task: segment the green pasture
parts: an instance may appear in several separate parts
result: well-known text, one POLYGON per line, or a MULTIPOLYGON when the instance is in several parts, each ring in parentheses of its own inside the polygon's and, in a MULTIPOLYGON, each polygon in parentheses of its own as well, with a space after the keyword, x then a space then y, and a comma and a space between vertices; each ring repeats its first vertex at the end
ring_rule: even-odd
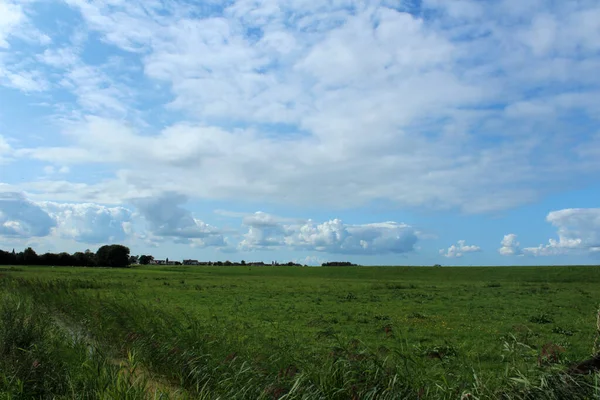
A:
MULTIPOLYGON (((598 376, 572 378, 563 374, 570 364, 591 357, 597 335, 596 320, 600 296, 600 267, 500 267, 496 268, 356 267, 161 267, 119 269, 91 268, 3 267, 0 271, 3 292, 29 299, 35 312, 43 315, 53 324, 104 353, 116 364, 133 356, 142 369, 154 396, 194 398, 327 398, 337 399, 390 398, 458 398, 468 395, 474 398, 561 398, 576 393, 583 398, 598 398, 598 376)), ((19 394, 6 383, 4 391, 19 394)))

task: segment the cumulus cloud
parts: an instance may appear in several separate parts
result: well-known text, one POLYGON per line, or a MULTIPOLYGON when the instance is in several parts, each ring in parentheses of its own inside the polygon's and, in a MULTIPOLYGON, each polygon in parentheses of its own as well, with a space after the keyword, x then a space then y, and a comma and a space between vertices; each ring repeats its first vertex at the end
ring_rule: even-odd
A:
POLYGON ((411 226, 402 223, 390 222, 355 225, 346 225, 338 218, 321 224, 317 224, 311 221, 300 227, 298 231, 286 238, 286 244, 299 249, 312 249, 324 252, 346 254, 385 254, 394 253, 398 254, 412 252, 418 239, 414 230, 411 226))
POLYGON ((555 255, 595 253, 600 251, 600 208, 581 208, 577 209, 566 209, 550 212, 545 219, 557 229, 558 240, 554 239, 549 239, 548 244, 535 247, 524 248, 522 252, 535 256, 548 256, 555 255))
POLYGON ((502 247, 498 250, 501 255, 506 256, 517 255, 521 255, 522 253, 521 249, 520 244, 517 240, 517 235, 512 233, 504 236, 503 240, 501 242, 502 247))
MULTIPOLYGON (((339 219, 333 219, 322 223, 306 220, 278 217, 261 211, 250 215, 235 214, 242 219, 242 227, 248 230, 240 236, 238 231, 219 229, 196 218, 183 205, 187 200, 185 196, 169 193, 156 197, 139 198, 131 201, 136 207, 136 212, 121 206, 109 206, 92 203, 64 203, 45 201, 34 202, 27 199, 23 193, 4 191, 0 193, 0 236, 20 238, 44 237, 65 239, 80 243, 99 244, 117 242, 144 243, 155 248, 167 240, 197 248, 213 247, 223 252, 266 250, 270 249, 354 255, 402 254, 414 251, 419 235, 410 225, 394 222, 359 224, 346 224, 339 219)), ((306 258, 307 263, 314 263, 316 259, 306 258)))
POLYGON ((245 220, 245 225, 249 228, 239 246, 242 250, 251 250, 283 247, 296 250, 313 251, 342 254, 375 254, 406 253, 414 250, 414 246, 418 239, 414 229, 409 225, 391 222, 356 225, 348 225, 337 219, 330 220, 319 224, 311 220, 300 224, 287 224, 279 222, 277 217, 263 213, 258 213, 245 220))
POLYGON ((190 211, 180 206, 188 200, 185 196, 174 193, 167 193, 157 197, 135 199, 132 202, 148 224, 149 230, 153 236, 164 238, 168 238, 182 243, 193 243, 197 246, 220 246, 224 244, 224 240, 218 229, 194 217, 190 211), (190 242, 191 238, 196 240, 194 242, 190 242))
POLYGON ((51 230, 56 224, 55 220, 40 206, 28 200, 24 194, 15 192, 6 192, 0 191, 0 236, 4 236, 20 238, 42 237, 50 234, 51 230))
POLYGON ((243 235, 243 239, 239 244, 239 248, 245 250, 251 250, 264 249, 273 247, 282 246, 289 228, 285 227, 275 216, 262 212, 256 212, 255 214, 247 216, 243 218, 243 225, 248 227, 248 232, 243 235))
POLYGON ((439 253, 445 257, 450 258, 459 258, 463 256, 463 255, 467 253, 480 252, 481 248, 475 245, 467 245, 465 240, 459 240, 456 245, 452 245, 446 250, 440 248, 439 253))
POLYGON ((38 205, 44 210, 57 222, 54 231, 60 237, 78 242, 93 244, 116 243, 123 242, 132 236, 131 223, 132 212, 126 208, 120 207, 108 207, 96 204, 69 204, 50 202, 42 202, 38 205))

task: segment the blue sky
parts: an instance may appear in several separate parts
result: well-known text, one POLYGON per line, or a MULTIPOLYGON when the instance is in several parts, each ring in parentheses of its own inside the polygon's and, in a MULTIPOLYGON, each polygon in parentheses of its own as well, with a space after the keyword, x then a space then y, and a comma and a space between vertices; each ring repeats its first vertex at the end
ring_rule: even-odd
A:
POLYGON ((127 244, 134 254, 150 253, 162 258, 298 261, 311 264, 343 259, 367 264, 432 265, 519 265, 599 263, 600 256, 600 73, 600 4, 596 1, 488 0, 357 1, 243 0, 204 3, 154 0, 0 0, 0 248, 33 246, 39 251, 75 251, 111 243, 127 244))

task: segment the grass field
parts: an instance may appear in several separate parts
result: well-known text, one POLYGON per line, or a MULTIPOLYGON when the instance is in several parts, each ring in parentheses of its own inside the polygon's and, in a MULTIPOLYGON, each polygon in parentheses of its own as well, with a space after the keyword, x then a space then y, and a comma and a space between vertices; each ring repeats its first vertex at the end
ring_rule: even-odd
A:
POLYGON ((563 372, 570 363, 591 357, 597 336, 596 317, 600 300, 600 267, 441 268, 367 267, 300 268, 296 267, 138 267, 125 269, 26 267, 0 268, 0 285, 3 295, 0 334, 0 398, 103 398, 308 399, 567 398, 600 398, 599 375, 572 376, 563 372))

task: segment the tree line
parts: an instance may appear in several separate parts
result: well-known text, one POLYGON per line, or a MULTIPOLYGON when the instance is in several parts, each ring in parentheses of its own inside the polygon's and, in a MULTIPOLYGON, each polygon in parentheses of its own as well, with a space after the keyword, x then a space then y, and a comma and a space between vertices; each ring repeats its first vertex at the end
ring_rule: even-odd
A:
POLYGON ((130 265, 132 260, 130 254, 130 249, 122 245, 114 244, 100 247, 95 253, 89 250, 82 252, 76 252, 72 254, 66 252, 56 253, 46 253, 38 255, 35 250, 30 247, 20 252, 16 252, 13 248, 12 252, 0 250, 0 265, 33 265, 56 266, 106 267, 122 268, 130 265))
MULTIPOLYGON (((122 268, 131 265, 140 264, 144 265, 151 264, 154 259, 152 255, 131 256, 129 248, 122 245, 114 244, 100 247, 95 253, 90 250, 83 252, 76 252, 72 254, 66 252, 56 253, 46 253, 38 255, 35 250, 29 247, 20 252, 0 250, 0 265, 33 265, 56 266, 104 267, 109 267, 122 268)), ((272 262, 270 265, 263 262, 246 262, 243 260, 239 262, 224 261, 205 262, 187 265, 232 266, 302 266, 301 264, 293 262, 284 263, 272 262)), ((323 267, 340 266, 357 266, 352 263, 335 261, 322 263, 323 267)), ((177 265, 183 264, 177 261, 177 265)), ((183 266, 187 263, 184 261, 183 266)))
POLYGON ((333 262, 328 262, 322 263, 323 268, 324 267, 337 266, 359 266, 356 264, 354 264, 350 262, 345 262, 335 261, 333 262))

